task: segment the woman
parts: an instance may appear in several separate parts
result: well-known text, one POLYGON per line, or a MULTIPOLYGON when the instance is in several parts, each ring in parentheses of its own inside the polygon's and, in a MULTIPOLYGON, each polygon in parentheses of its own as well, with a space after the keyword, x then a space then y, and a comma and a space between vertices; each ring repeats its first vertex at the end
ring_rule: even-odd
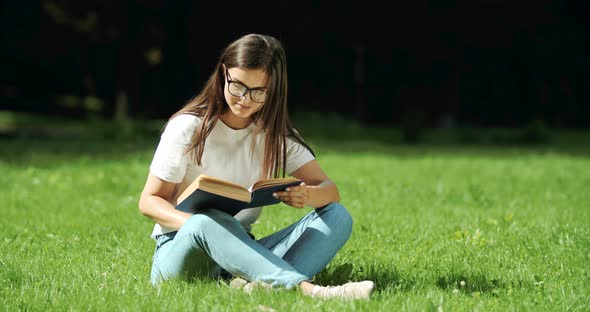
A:
POLYGON ((321 286, 310 283, 311 278, 324 268, 349 238, 352 227, 352 219, 344 207, 340 205, 338 189, 317 163, 311 150, 292 126, 287 114, 287 78, 286 57, 280 42, 269 36, 251 34, 240 38, 226 47, 213 73, 199 95, 171 117, 165 128, 150 167, 150 172, 139 202, 139 210, 156 222, 152 236, 157 241, 152 268, 151 279, 154 284, 169 278, 189 278, 201 276, 235 276, 231 284, 241 286, 248 292, 257 286, 270 287, 274 286, 297 287, 305 294, 315 297, 353 299, 368 298, 374 287, 373 281, 366 281, 335 286, 321 286), (316 209, 294 224, 276 233, 256 241, 250 233, 252 224, 260 215, 262 207, 243 210, 234 216, 212 209, 190 214, 175 209, 178 197, 200 173, 230 181, 247 187, 258 179, 289 174, 304 182, 274 195, 284 203, 296 208, 312 207, 316 209))

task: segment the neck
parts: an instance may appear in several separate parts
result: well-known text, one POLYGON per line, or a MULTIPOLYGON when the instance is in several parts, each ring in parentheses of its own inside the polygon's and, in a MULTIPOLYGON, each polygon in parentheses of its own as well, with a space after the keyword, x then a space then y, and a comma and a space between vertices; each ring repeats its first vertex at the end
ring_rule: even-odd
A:
POLYGON ((229 127, 235 130, 238 130, 243 129, 249 126, 252 121, 252 118, 248 117, 249 118, 242 118, 235 116, 229 109, 228 111, 221 115, 220 118, 222 122, 223 122, 229 127))

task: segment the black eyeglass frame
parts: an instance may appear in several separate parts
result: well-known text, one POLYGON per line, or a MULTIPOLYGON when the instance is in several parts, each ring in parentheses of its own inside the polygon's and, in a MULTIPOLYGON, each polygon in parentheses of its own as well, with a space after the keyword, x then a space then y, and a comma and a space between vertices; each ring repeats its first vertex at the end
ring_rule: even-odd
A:
POLYGON ((266 101, 266 96, 268 93, 263 87, 251 88, 248 87, 242 83, 238 81, 234 81, 230 79, 229 71, 226 67, 226 81, 228 84, 228 92, 233 96, 238 97, 242 97, 248 93, 251 101, 259 104, 263 104, 266 101), (233 94, 230 90, 230 84, 232 83, 237 84, 243 86, 246 90, 243 94, 239 95, 233 94), (267 94, 265 94, 265 99, 261 102, 254 100, 252 96, 252 91, 262 91, 267 94))

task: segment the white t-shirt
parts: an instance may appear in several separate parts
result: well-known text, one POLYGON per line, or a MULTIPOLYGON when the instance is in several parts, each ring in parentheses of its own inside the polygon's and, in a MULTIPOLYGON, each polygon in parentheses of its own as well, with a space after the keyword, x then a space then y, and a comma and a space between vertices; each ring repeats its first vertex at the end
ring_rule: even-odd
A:
MULTIPOLYGON (((202 173, 209 176, 233 182, 247 188, 263 177, 262 165, 264 149, 264 131, 255 131, 256 126, 252 122, 247 128, 236 130, 229 127, 220 120, 216 124, 206 140, 202 160, 202 166, 198 166, 185 151, 192 139, 193 134, 201 122, 201 118, 193 115, 184 114, 171 119, 168 123, 162 135, 150 167, 151 174, 163 180, 174 183, 179 183, 172 198, 172 204, 176 205, 177 197, 202 173)), ((287 139, 287 152, 286 173, 290 175, 301 166, 314 159, 313 155, 302 145, 291 139, 287 139)), ((251 226, 261 214, 262 206, 243 210, 234 216, 247 231, 251 231, 251 226)), ((176 230, 156 224, 151 237, 176 230)))

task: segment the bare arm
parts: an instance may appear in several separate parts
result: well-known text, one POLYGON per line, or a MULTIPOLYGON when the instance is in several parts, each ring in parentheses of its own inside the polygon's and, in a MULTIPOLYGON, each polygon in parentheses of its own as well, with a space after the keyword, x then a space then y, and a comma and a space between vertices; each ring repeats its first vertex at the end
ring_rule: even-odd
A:
POLYGON ((163 226, 175 229, 180 229, 184 222, 191 217, 191 214, 177 210, 171 202, 176 188, 177 184, 162 180, 150 173, 148 177, 139 201, 139 209, 141 213, 163 226))
POLYGON ((277 197, 287 204, 297 208, 301 208, 308 206, 315 208, 321 207, 332 202, 337 202, 340 200, 338 188, 329 178, 321 168, 319 164, 315 159, 307 163, 292 173, 293 176, 303 181, 301 185, 289 188, 283 192, 277 192, 277 197))

